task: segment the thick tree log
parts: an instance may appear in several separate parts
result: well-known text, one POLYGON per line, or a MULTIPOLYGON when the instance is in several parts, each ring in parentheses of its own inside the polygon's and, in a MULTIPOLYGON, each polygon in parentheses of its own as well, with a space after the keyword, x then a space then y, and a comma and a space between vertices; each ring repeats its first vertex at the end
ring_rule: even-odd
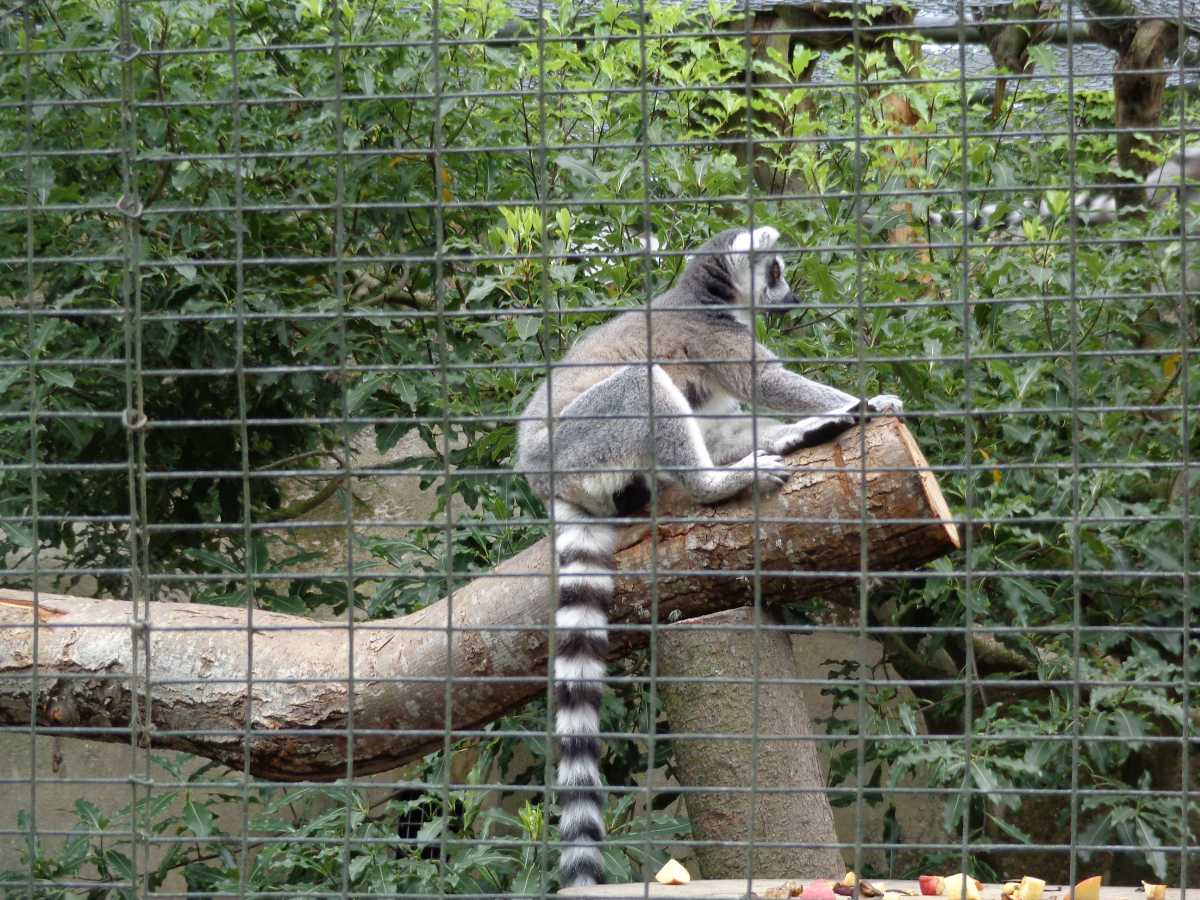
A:
MULTIPOLYGON (((444 727, 474 729, 546 691, 551 612, 548 543, 545 539, 425 609, 406 617, 365 623, 321 622, 285 615, 179 603, 153 603, 145 624, 134 620, 138 607, 130 603, 39 593, 0 589, 0 722, 65 735, 128 742, 132 719, 138 740, 156 747, 182 749, 241 769, 245 753, 251 773, 277 779, 331 779, 348 775, 348 757, 359 775, 393 768, 443 745, 444 727)), ((650 540, 648 524, 630 526, 622 545, 612 621, 627 625, 613 634, 612 653, 617 657, 648 641, 652 594, 643 575, 654 568, 658 621, 699 615, 741 605, 753 596, 755 543, 763 568, 778 574, 762 578, 763 597, 797 599, 855 586, 859 580, 863 471, 870 571, 907 570, 957 548, 958 536, 936 482, 907 430, 895 419, 880 419, 824 445, 799 451, 788 461, 798 469, 780 492, 760 499, 757 526, 752 498, 740 498, 717 507, 697 507, 678 494, 660 497, 657 541, 650 540)))
MULTIPOLYGON (((824 767, 814 741, 804 739, 815 733, 799 684, 753 683, 753 679, 800 679, 790 638, 785 631, 755 629, 755 609, 745 607, 666 626, 659 631, 657 656, 660 694, 672 733, 720 735, 712 738, 673 738, 676 778, 689 790, 683 795, 695 840, 714 842, 694 848, 703 879, 746 877, 816 878, 845 869, 825 784, 824 767), (751 798, 750 771, 756 772, 755 797, 751 798), (710 794, 696 788, 722 788, 710 794)), ((783 621, 769 610, 761 611, 763 625, 778 627, 783 621)))

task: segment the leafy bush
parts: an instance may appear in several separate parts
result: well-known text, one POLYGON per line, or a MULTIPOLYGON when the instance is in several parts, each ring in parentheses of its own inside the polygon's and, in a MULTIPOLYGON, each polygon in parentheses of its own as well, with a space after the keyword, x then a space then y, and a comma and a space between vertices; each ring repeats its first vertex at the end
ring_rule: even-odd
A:
MULTIPOLYGON (((520 794, 487 787, 494 765, 514 779, 529 779, 530 772, 504 768, 504 758, 511 756, 511 742, 493 737, 457 749, 474 754, 474 762, 461 785, 450 788, 449 758, 438 754, 412 773, 414 789, 368 791, 339 785, 241 788, 214 764, 195 767, 190 756, 152 756, 158 778, 179 787, 149 792, 148 796, 108 815, 84 797, 74 804, 78 822, 57 854, 46 853, 27 813, 19 813, 16 825, 27 833, 22 870, 0 872, 0 888, 8 896, 26 896, 31 872, 40 898, 70 897, 74 891, 55 884, 87 885, 92 895, 135 896, 120 883, 145 884, 148 891, 175 890, 169 878, 181 879, 188 893, 353 893, 544 894, 557 886, 555 855, 547 849, 559 836, 543 812, 544 790, 527 787, 514 815, 496 801, 520 794), (129 835, 131 822, 167 849, 154 865, 144 866, 129 835)), ((605 853, 608 872, 627 881, 639 877, 641 865, 661 865, 665 858, 654 846, 687 835, 687 822, 661 813, 634 810, 634 794, 626 794, 605 810, 611 837, 605 853)))

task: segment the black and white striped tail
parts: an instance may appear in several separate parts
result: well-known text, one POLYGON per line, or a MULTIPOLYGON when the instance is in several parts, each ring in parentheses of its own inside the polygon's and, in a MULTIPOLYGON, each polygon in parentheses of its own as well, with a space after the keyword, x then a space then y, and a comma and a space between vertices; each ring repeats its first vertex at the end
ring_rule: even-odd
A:
POLYGON ((572 504, 557 499, 554 506, 556 523, 555 545, 558 561, 557 649, 554 664, 556 706, 556 731, 561 745, 558 770, 561 852, 559 868, 561 887, 586 886, 604 882, 604 868, 601 848, 604 837, 603 798, 600 774, 599 714, 607 655, 608 606, 613 593, 614 547, 616 532, 614 525, 589 521, 587 513, 572 504))

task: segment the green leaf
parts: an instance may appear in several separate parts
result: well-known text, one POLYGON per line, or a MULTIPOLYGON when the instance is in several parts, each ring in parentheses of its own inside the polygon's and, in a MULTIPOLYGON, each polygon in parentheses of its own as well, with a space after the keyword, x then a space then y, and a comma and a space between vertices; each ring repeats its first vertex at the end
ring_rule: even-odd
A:
POLYGON ((123 853, 114 849, 104 851, 103 859, 108 869, 117 879, 128 882, 133 886, 137 885, 137 874, 131 859, 123 853))
POLYGON ((53 386, 67 388, 73 388, 76 382, 75 377, 69 370, 60 370, 56 369, 38 368, 38 372, 44 382, 53 386))
POLYGON ((519 315, 513 319, 514 328, 520 340, 527 341, 533 338, 538 332, 541 326, 542 317, 537 315, 519 315))
POLYGON ((185 804, 182 811, 182 819, 185 825, 192 834, 202 838, 208 837, 213 834, 214 818, 212 812, 206 805, 199 804, 192 800, 188 800, 185 804))
POLYGON ((1016 825, 1004 818, 988 813, 988 819, 1005 834, 1022 844, 1029 844, 1033 843, 1032 838, 1024 831, 1016 825))
POLYGON ((565 154, 560 154, 553 159, 556 165, 572 174, 579 181, 584 184, 599 184, 605 182, 605 176, 598 170, 588 163, 565 154))
POLYGON ((465 300, 466 305, 471 306, 489 297, 502 283, 500 279, 492 276, 484 276, 474 280, 471 288, 467 294, 465 300))
POLYGON ((99 832, 106 830, 108 823, 107 818, 103 816, 96 805, 86 799, 80 798, 75 800, 74 809, 81 822, 87 825, 89 829, 99 832))
MULTIPOLYGON (((1146 820, 1140 817, 1136 820, 1139 842, 1144 846, 1149 847, 1174 842, 1161 839, 1146 820)), ((1160 849, 1147 851, 1146 856, 1156 877, 1161 880, 1165 880, 1167 876, 1168 864, 1166 852, 1160 849)))
POLYGON ((540 895, 545 893, 547 886, 543 886, 541 866, 532 865, 519 872, 512 882, 510 892, 515 895, 523 896, 540 895))
POLYGON ((372 855, 368 853, 362 853, 351 857, 347 872, 352 882, 356 882, 361 878, 363 873, 371 863, 373 859, 372 855))
POLYGON ((186 555, 190 558, 216 570, 238 575, 246 575, 245 568, 234 560, 219 554, 200 548, 187 548, 186 555))
POLYGON ((417 843, 424 844, 431 843, 440 839, 445 827, 446 823, 444 818, 440 817, 424 822, 418 832, 416 839, 417 843))
POLYGON ((28 527, 8 522, 4 522, 0 524, 0 529, 8 539, 9 543, 15 546, 28 549, 34 546, 33 530, 28 527))

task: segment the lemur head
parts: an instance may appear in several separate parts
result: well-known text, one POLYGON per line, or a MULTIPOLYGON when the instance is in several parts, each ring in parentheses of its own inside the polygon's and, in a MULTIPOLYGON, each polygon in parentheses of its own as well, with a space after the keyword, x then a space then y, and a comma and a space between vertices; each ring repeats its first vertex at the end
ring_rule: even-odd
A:
POLYGON ((753 229, 737 228, 720 232, 700 247, 689 261, 680 280, 680 286, 685 288, 691 303, 735 307, 734 315, 748 324, 752 310, 764 312, 779 311, 799 302, 787 284, 783 258, 772 250, 780 238, 779 232, 771 226, 761 226, 753 229))

